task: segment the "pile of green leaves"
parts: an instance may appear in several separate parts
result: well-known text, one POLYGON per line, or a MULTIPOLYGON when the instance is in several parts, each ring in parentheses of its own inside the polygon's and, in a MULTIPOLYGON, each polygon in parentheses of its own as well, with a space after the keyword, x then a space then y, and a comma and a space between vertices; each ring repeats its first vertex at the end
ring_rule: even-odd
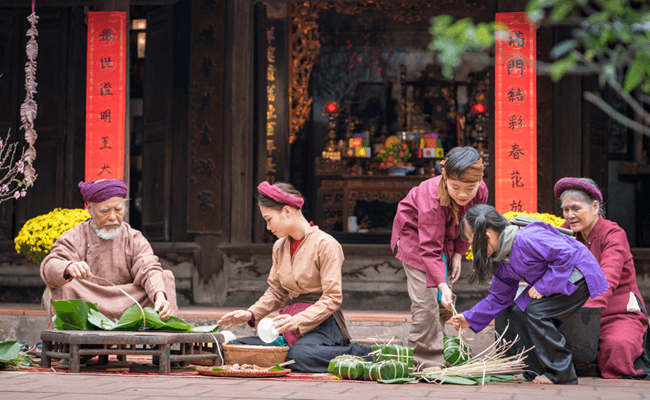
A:
POLYGON ((16 341, 5 341, 0 343, 0 369, 4 369, 9 364, 14 362, 23 361, 19 358, 20 344, 16 341))
POLYGON ((176 317, 170 317, 167 321, 162 321, 157 311, 149 307, 144 307, 144 316, 139 306, 135 304, 127 309, 119 319, 111 320, 99 311, 97 304, 77 299, 73 300, 63 300, 53 301, 52 305, 56 311, 56 315, 52 318, 54 327, 61 330, 96 330, 119 331, 135 331, 145 329, 180 332, 218 332, 219 325, 196 327, 176 317))
POLYGON ((31 357, 27 354, 20 351, 20 344, 16 341, 4 341, 0 343, 0 370, 4 369, 8 367, 22 364, 31 365, 33 364, 31 357))

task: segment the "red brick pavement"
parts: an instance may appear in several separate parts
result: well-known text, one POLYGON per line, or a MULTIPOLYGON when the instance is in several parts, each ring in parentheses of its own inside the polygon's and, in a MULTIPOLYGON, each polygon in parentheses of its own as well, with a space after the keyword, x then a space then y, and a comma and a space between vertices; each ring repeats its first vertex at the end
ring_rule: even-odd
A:
POLYGON ((428 384, 386 385, 371 382, 300 380, 221 378, 199 376, 193 377, 103 375, 81 374, 0 372, 0 399, 67 399, 98 399, 115 400, 203 398, 234 399, 290 399, 365 400, 431 398, 439 400, 485 399, 568 400, 599 399, 603 400, 624 399, 644 399, 650 397, 650 382, 622 380, 615 381, 596 378, 580 378, 580 385, 566 386, 541 386, 526 382, 522 383, 490 384, 483 386, 461 386, 428 384))

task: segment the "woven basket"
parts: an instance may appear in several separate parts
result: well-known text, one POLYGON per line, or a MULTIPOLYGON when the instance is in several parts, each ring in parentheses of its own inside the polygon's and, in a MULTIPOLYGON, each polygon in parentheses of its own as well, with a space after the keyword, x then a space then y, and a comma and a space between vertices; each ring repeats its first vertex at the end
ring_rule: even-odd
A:
POLYGON ((223 345, 224 355, 224 360, 226 365, 240 364, 249 364, 256 365, 260 367, 271 367, 278 363, 284 363, 289 349, 290 348, 283 346, 266 346, 244 345, 223 345))

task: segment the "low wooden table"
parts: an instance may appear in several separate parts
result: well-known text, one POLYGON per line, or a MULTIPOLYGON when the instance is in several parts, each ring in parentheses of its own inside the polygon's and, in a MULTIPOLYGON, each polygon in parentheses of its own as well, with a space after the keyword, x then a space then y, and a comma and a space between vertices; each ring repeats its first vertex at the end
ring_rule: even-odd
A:
POLYGON ((178 361, 185 365, 190 361, 211 360, 215 366, 221 365, 223 360, 221 351, 224 340, 223 335, 219 333, 189 333, 152 331, 132 332, 90 331, 65 330, 46 330, 41 333, 42 346, 41 365, 45 368, 51 367, 51 359, 69 359, 69 372, 79 372, 81 356, 100 356, 117 355, 121 361, 125 361, 127 355, 159 355, 159 374, 170 374, 170 362, 178 361), (170 349, 175 344, 180 344, 180 351, 170 349), (210 342, 213 346, 211 348, 207 346, 210 342), (215 340, 219 342, 217 346, 215 340))

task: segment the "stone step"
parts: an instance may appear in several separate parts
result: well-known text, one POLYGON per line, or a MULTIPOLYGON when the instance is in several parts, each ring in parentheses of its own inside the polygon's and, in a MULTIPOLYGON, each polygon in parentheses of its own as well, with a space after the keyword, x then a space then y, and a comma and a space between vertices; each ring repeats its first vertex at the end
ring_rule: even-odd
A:
MULTIPOLYGON (((345 310, 344 315, 353 341, 368 345, 378 342, 392 339, 394 343, 404 344, 408 343, 408 335, 411 324, 411 315, 407 312, 389 311, 385 312, 358 310, 345 310)), ((17 340, 32 345, 40 341, 40 332, 48 327, 47 312, 37 304, 27 303, 0 303, 0 340, 17 340)), ((237 308, 188 306, 179 308, 179 318, 198 326, 216 324, 221 317, 237 308)), ((475 355, 494 342, 494 325, 491 325, 477 334, 468 329, 463 332, 467 338, 469 344, 475 355)), ((256 335, 255 329, 243 324, 230 329, 237 337, 250 336, 256 335)), ((456 332, 448 322, 445 326, 445 334, 455 334, 456 332)), ((274 312, 271 316, 278 315, 274 312)))

